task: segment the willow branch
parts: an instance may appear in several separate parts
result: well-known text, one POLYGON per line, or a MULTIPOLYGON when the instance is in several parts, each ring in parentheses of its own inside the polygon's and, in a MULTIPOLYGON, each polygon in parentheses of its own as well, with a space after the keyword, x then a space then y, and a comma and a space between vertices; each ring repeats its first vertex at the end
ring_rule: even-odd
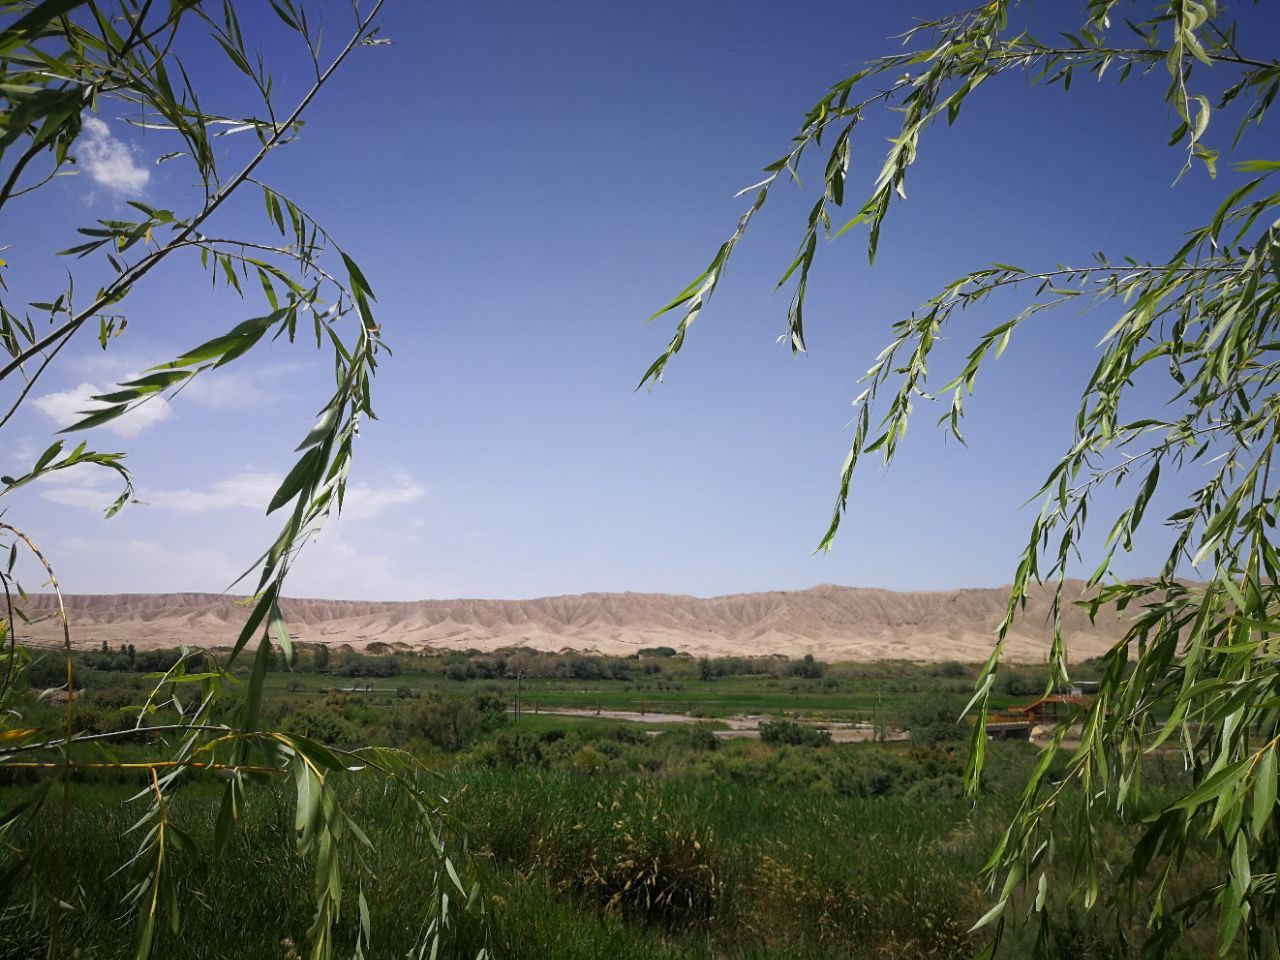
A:
POLYGON ((29 359, 63 337, 72 334, 101 309, 123 296, 129 288, 193 235, 198 229, 250 176, 282 138, 287 130, 295 124, 319 91, 359 42, 386 0, 377 0, 369 14, 362 21, 358 30, 322 75, 304 96, 281 127, 273 133, 239 173, 166 245, 145 257, 114 280, 90 305, 39 341, 20 353, 0 370, 0 380, 5 379, 29 359))

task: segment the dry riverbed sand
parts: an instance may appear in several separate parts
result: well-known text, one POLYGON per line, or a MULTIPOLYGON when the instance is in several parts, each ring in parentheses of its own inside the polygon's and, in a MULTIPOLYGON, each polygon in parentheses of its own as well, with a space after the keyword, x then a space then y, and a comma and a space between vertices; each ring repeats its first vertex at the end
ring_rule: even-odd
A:
MULTIPOLYGON (((687 724, 713 722, 726 728, 713 730, 715 736, 722 739, 758 739, 760 735, 760 723, 775 718, 758 715, 719 717, 712 719, 685 714, 565 708, 533 710, 536 714, 581 717, 655 724, 687 724)), ((863 723, 799 721, 829 731, 832 741, 838 743, 865 742, 875 740, 877 732, 875 725, 863 723)), ((910 737, 903 731, 888 728, 883 735, 884 740, 905 740, 910 737)))

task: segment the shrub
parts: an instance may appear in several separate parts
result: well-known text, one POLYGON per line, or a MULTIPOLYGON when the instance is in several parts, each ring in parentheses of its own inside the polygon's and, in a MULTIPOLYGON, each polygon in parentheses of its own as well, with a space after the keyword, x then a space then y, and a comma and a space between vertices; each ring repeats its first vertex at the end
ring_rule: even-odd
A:
POLYGON ((454 681, 466 681, 474 678, 476 674, 475 668, 469 659, 457 659, 446 664, 444 673, 447 679, 454 681))
POLYGON ((533 865, 550 880, 554 889, 595 901, 603 912, 656 923, 671 931, 703 928, 718 913, 724 887, 714 855, 716 845, 711 834, 689 823, 684 809, 669 805, 663 791, 629 780, 608 793, 600 794, 594 805, 571 801, 572 815, 540 818, 535 830, 533 865))
POLYGON ((117 709, 82 702, 75 712, 73 721, 76 732, 89 735, 125 730, 135 725, 135 716, 117 709))
MULTIPOLYGON (((111 677, 109 683, 100 686, 93 684, 85 684, 92 690, 88 701, 97 706, 118 710, 139 704, 145 697, 142 678, 131 676, 129 677, 111 677)), ((128 724, 133 725, 136 714, 128 724)), ((150 691, 150 683, 146 689, 150 691)))
POLYGON ((64 686, 66 682, 66 665, 65 660, 53 654, 47 653, 36 657, 25 667, 24 673, 30 686, 34 689, 41 690, 57 687, 64 686))
POLYGON ((345 717, 345 699, 332 695, 323 700, 311 702, 301 709, 293 712, 286 718, 284 726, 287 731, 332 745, 345 746, 359 743, 363 738, 363 730, 345 717))
POLYGON ((334 673, 341 676, 352 677, 389 677, 399 675, 401 669, 398 658, 391 656, 368 656, 347 651, 343 656, 334 673))
POLYGON ((802 660, 789 664, 788 672, 793 676, 812 679, 819 679, 824 675, 825 666, 822 662, 818 661, 810 654, 806 654, 802 660))
POLYGON ((948 679, 967 679, 971 676, 970 669, 963 664, 955 661, 947 661, 931 665, 927 670, 930 676, 948 679))
POLYGON ((831 783, 835 792, 847 796, 868 799, 886 796, 897 791, 902 781, 904 772, 900 763, 886 762, 877 758, 869 762, 854 764, 843 764, 833 767, 830 773, 831 783))
POLYGON ((618 724, 608 730, 607 735, 611 740, 621 743, 634 745, 647 743, 650 738, 645 731, 632 725, 618 724))
POLYGON ((911 711, 908 722, 912 741, 923 744, 933 744, 967 739, 969 726, 959 721, 960 714, 964 707, 964 702, 958 698, 944 697, 930 697, 919 702, 911 711))
POLYGON ((996 691, 1004 695, 1015 697, 1036 696, 1044 693, 1047 683, 1047 676, 1042 673, 1026 673, 1018 671, 1007 671, 1000 675, 995 682, 996 691))
POLYGON ((478 750, 475 755, 477 760, 485 766, 500 768, 541 767, 546 765, 542 739, 534 734, 522 731, 505 730, 498 733, 493 739, 478 750))
POLYGON ((568 767, 572 772, 589 775, 599 773, 608 768, 610 758, 590 744, 581 747, 569 758, 568 767))
POLYGON ((964 786, 962 778, 955 774, 945 774, 941 776, 919 781, 906 790, 905 798, 910 802, 924 804, 931 804, 944 801, 960 799, 964 796, 964 786))
POLYGON ((712 751, 717 749, 719 745, 719 740, 709 725, 699 723, 685 726, 662 733, 658 739, 661 744, 668 745, 678 749, 688 749, 700 751, 712 751))
POLYGON ((824 746, 831 743, 830 732, 788 720, 773 720, 760 723, 760 740, 771 745, 824 746))
POLYGON ((442 750, 454 752, 467 748, 477 742, 482 735, 506 723, 505 706, 499 694, 485 691, 471 697, 431 695, 416 705, 397 721, 397 732, 402 740, 420 737, 442 750))

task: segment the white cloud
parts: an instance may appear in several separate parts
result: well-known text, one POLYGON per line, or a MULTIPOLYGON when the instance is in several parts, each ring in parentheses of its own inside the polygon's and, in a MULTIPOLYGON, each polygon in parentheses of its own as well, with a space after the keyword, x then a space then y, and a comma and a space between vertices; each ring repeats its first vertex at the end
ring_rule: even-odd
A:
POLYGON ((349 485, 345 494, 342 517, 352 520, 361 520, 373 518, 388 508, 418 501, 428 493, 426 487, 411 480, 406 474, 395 474, 391 486, 372 486, 362 483, 349 485))
POLYGON ((46 474, 35 482, 43 488, 40 495, 42 499, 53 503, 81 508, 100 513, 108 508, 118 497, 122 489, 119 477, 108 469, 86 464, 46 474))
MULTIPOLYGON (((140 490, 138 495, 143 504, 162 509, 185 513, 202 513, 230 508, 246 508, 264 512, 283 478, 279 473, 245 471, 215 482, 209 489, 140 490)), ((113 502, 119 491, 106 471, 87 466, 73 468, 48 475, 41 481, 54 488, 44 490, 41 495, 45 501, 94 510, 103 510, 113 502)), ((394 473, 389 485, 352 484, 347 487, 342 518, 357 521, 375 518, 391 508, 415 502, 426 495, 428 489, 402 473, 394 473)))
POLYGON ((97 382, 108 381, 114 383, 135 377, 137 371, 149 369, 157 361, 127 351, 113 344, 111 349, 103 350, 96 347, 68 358, 62 367, 77 376, 90 381, 97 382))
POLYGON ((106 510, 117 498, 118 492, 86 486, 59 486, 42 492, 42 499, 57 504, 82 508, 100 513, 106 510))
POLYGON ((275 404, 295 398, 293 394, 281 389, 281 384, 287 382, 303 368, 301 364, 283 363, 236 370, 221 370, 204 373, 192 380, 182 393, 182 397, 208 409, 217 411, 258 409, 267 404, 275 404))
MULTIPOLYGON (((297 399, 297 394, 288 389, 307 368, 306 364, 295 362, 278 362, 206 371, 189 381, 180 391, 178 403, 189 402, 214 411, 252 410, 297 399)), ((105 381, 117 384, 138 378, 158 364, 168 362, 172 357, 153 352, 149 356, 122 350, 103 351, 95 349, 69 359, 64 366, 76 376, 95 383, 105 381)))
POLYGON ((16 464, 24 468, 32 466, 38 455, 39 451, 33 439, 24 435, 15 441, 10 451, 11 460, 16 464))
MULTIPOLYGON (((51 419, 60 428, 65 428, 80 420, 84 414, 101 408, 106 405, 92 399, 96 395, 104 392, 92 383, 84 382, 73 388, 39 396, 32 401, 35 407, 51 419)), ((173 413, 164 397, 156 396, 127 413, 104 424, 103 428, 127 438, 134 437, 149 427, 170 417, 173 413)))
MULTIPOLYGON (((146 491, 140 494, 140 499, 153 506, 185 512, 203 512, 234 507, 264 510, 284 478, 276 473, 243 472, 216 482, 207 490, 146 491)), ((414 502, 425 496, 427 488, 401 473, 395 473, 390 485, 349 484, 344 500, 343 517, 352 520, 372 519, 390 508, 414 502)))
POLYGON ((83 133, 77 145, 77 161, 96 182, 114 191, 139 193, 149 181, 151 172, 136 163, 130 146, 112 136, 107 123, 95 117, 89 116, 83 119, 83 133))
MULTIPOLYGON (((281 481, 281 476, 267 473, 242 473, 216 483, 207 491, 184 490, 162 491, 139 497, 144 504, 180 512, 197 513, 230 507, 244 507, 263 510, 281 481)), ((39 482, 55 487, 42 491, 41 498, 49 502, 95 510, 104 510, 119 495, 106 471, 85 466, 72 468, 47 475, 39 482)))
POLYGON ((286 584, 286 592, 289 596, 334 599, 410 600, 433 596, 448 596, 457 593, 457 584, 450 582, 428 582, 415 576, 407 565, 386 554, 365 552, 358 543, 343 537, 338 525, 327 526, 299 553, 286 584))
POLYGON ((186 512, 203 512, 231 507, 243 507, 264 510, 283 478, 277 474, 246 472, 215 482, 210 490, 200 491, 188 489, 172 491, 159 491, 140 496, 144 502, 158 507, 186 512))
POLYGON ((216 592, 225 588, 243 570, 224 553, 214 550, 171 548, 148 540, 126 539, 93 540, 81 538, 70 538, 57 545, 62 561, 59 566, 60 580, 64 590, 74 593, 157 592, 216 592))
MULTIPOLYGON (((98 538, 70 537, 53 544, 62 588, 70 593, 220 592, 239 576, 254 553, 249 547, 229 552, 219 549, 168 545, 142 538, 98 538)), ((303 549, 285 584, 287 596, 338 599, 399 600, 456 595, 460 585, 451 580, 431 581, 414 574, 413 570, 394 557, 368 550, 358 539, 347 539, 335 528, 327 528, 303 549)), ((36 568, 19 570, 33 584, 44 579, 36 568)), ((253 577, 235 587, 240 591, 253 588, 253 577)), ((19 567, 30 567, 30 562, 23 558, 19 567)))
POLYGON ((118 475, 105 468, 90 464, 82 464, 44 474, 37 482, 54 485, 99 488, 111 485, 118 475))

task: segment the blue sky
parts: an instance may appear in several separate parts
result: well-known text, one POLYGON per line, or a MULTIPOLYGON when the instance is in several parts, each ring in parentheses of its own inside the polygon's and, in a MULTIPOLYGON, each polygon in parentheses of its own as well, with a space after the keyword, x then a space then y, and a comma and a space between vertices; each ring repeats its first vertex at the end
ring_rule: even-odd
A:
MULTIPOLYGON (((821 252, 808 308, 809 354, 794 359, 780 343, 788 294, 772 290, 797 241, 813 191, 780 190, 743 243, 723 285, 658 389, 635 392, 635 383, 670 335, 670 322, 644 320, 704 266, 743 208, 733 195, 784 150, 805 109, 830 84, 895 44, 887 38, 949 3, 874 4, 709 2, 416 4, 388 3, 384 31, 394 44, 360 50, 314 107, 302 139, 272 156, 262 176, 300 201, 356 256, 377 292, 384 335, 394 350, 376 380, 379 420, 361 433, 349 510, 297 564, 292 595, 389 599, 532 596, 591 591, 729 592, 804 588, 820 582, 917 590, 1007 583, 1034 510, 1022 506, 1069 440, 1075 401, 1113 311, 1054 313, 1016 340, 974 397, 965 449, 936 432, 925 410, 891 471, 864 470, 834 556, 812 555, 829 515, 858 377, 886 341, 889 327, 949 280, 992 259, 1037 267, 1087 259, 1092 250, 1159 258, 1210 212, 1236 175, 1211 180, 1198 168, 1172 188, 1184 154, 1165 145, 1173 123, 1161 99, 1164 77, 1124 85, 1078 81, 1068 96, 1010 75, 982 89, 954 127, 931 130, 871 270, 856 231, 821 252)), ((302 344, 271 346, 141 418, 91 436, 96 448, 128 450, 143 501, 108 522, 95 512, 106 494, 84 477, 15 496, 7 518, 27 528, 54 556, 67 591, 218 591, 256 555, 275 529, 261 511, 325 394, 327 358, 302 344)), ((259 308, 212 292, 191 263, 167 266, 129 300, 129 327, 104 353, 91 338, 68 349, 7 430, 7 471, 39 451, 84 396, 231 326, 259 308)), ((49 299, 69 266, 48 254, 73 243, 74 226, 119 213, 130 197, 182 209, 191 202, 189 170, 152 161, 171 146, 104 111, 85 169, 6 211, 10 287, 23 299, 49 299)), ((878 170, 889 120, 870 120, 855 143, 854 183, 866 188, 878 170)), ((296 90, 303 76, 268 19, 246 23, 270 41, 282 91, 296 90)), ((962 319, 943 357, 1004 317, 1014 301, 998 301, 962 319)), ((218 232, 264 235, 258 198, 228 209, 218 232)), ((1135 576, 1154 570, 1162 541, 1158 530, 1120 570, 1135 576)), ((1273 51, 1277 27, 1251 10, 1245 45, 1273 51)), ((199 64, 220 96, 236 100, 236 80, 216 65, 199 64)), ((1275 156, 1276 138, 1264 130, 1239 156, 1275 156)), ((1225 149, 1233 126, 1215 125, 1209 140, 1225 149)))

